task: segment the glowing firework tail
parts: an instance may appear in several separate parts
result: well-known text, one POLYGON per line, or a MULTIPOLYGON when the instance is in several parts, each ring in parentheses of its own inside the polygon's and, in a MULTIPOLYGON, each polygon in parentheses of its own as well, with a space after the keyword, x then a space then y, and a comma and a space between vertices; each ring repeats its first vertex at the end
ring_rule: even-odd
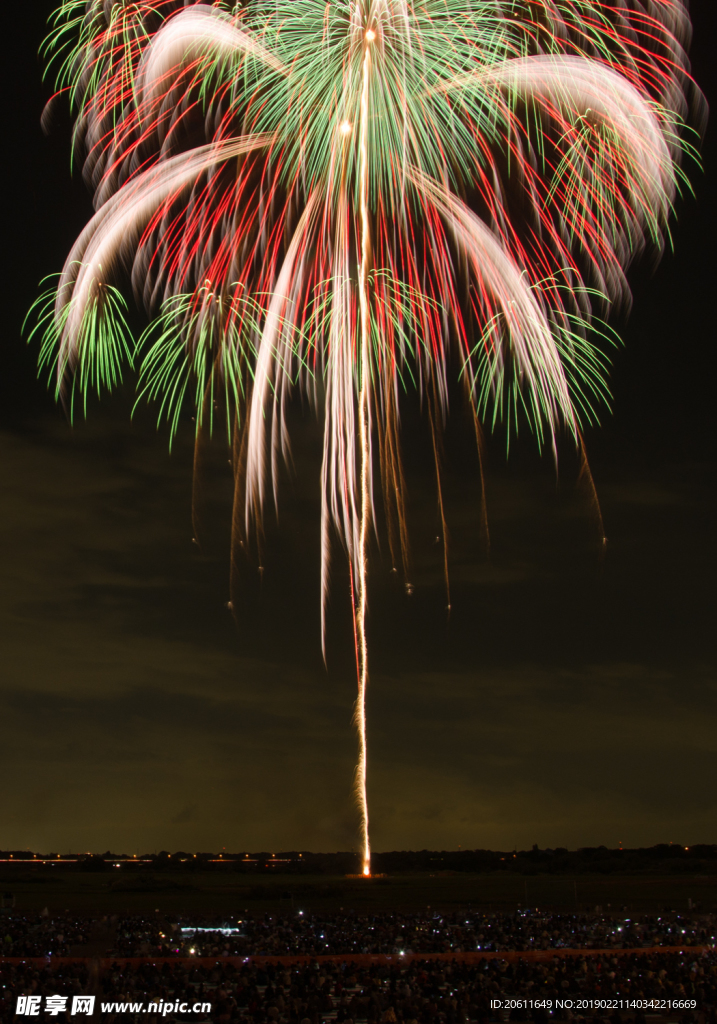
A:
POLYGON ((359 757, 356 773, 356 788, 361 814, 364 875, 370 873, 369 821, 366 783, 367 757, 365 701, 368 679, 368 654, 366 632, 367 598, 367 552, 370 511, 371 440, 369 403, 371 371, 370 364, 370 344, 371 324, 369 308, 369 264, 371 248, 369 216, 368 169, 369 92, 371 68, 371 49, 376 33, 369 25, 365 33, 365 49, 363 63, 359 126, 359 229, 360 240, 358 284, 359 289, 361 342, 359 408, 361 468, 361 503, 358 569, 358 588, 359 594, 357 627, 359 651, 358 695, 356 709, 356 717, 359 739, 359 757))
MULTIPOLYGON (((360 740, 356 784, 362 827, 364 873, 370 873, 365 702, 369 666, 367 633, 369 544, 375 526, 373 441, 376 437, 391 557, 407 572, 408 552, 399 434, 399 395, 411 378, 428 401, 437 473, 451 366, 462 376, 479 443, 479 420, 504 423, 510 436, 522 421, 551 446, 562 427, 582 446, 580 430, 608 397, 605 312, 629 298, 624 269, 646 244, 660 248, 682 176, 679 157, 690 148, 685 124, 690 107, 699 120, 704 106, 687 70, 689 20, 682 0, 363 0, 249 0, 244 4, 177 0, 64 0, 52 19, 44 54, 77 115, 73 143, 97 211, 76 243, 57 282, 37 304, 42 364, 51 366, 63 400, 117 383, 125 363, 138 363, 141 395, 156 401, 174 432, 183 407, 195 407, 198 433, 221 412, 235 456, 234 541, 249 549, 263 514, 269 480, 277 504, 279 466, 290 453, 285 411, 293 391, 302 390, 324 416, 321 527, 322 643, 333 537, 346 548, 351 576, 359 692, 355 718, 360 740), (121 287, 128 282, 152 321, 135 347, 128 338, 121 287)), ((448 563, 444 508, 440 499, 445 567, 448 563)))

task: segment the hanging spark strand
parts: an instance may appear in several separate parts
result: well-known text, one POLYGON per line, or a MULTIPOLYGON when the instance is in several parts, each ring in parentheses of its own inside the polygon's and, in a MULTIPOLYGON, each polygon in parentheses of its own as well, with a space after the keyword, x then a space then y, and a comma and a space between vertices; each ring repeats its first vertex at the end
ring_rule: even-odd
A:
POLYGON ((359 653, 358 662, 359 667, 358 692, 355 715, 359 740, 359 754, 355 781, 361 819, 361 834, 363 849, 362 871, 365 876, 370 875, 370 853, 367 784, 366 692, 368 681, 368 648, 366 635, 368 538, 371 514, 370 485, 371 464, 370 399, 371 374, 370 357, 371 322, 368 291, 371 244, 369 216, 368 146, 369 96, 369 82, 371 70, 371 45, 375 37, 374 31, 368 28, 365 38, 360 109, 359 155, 360 235, 359 289, 361 338, 359 412, 361 467, 361 517, 360 521, 357 632, 359 653))
MULTIPOLYGON (((461 376, 481 458, 482 428, 503 425, 509 440, 524 426, 553 451, 563 430, 583 452, 582 433, 609 400, 609 351, 615 340, 601 319, 630 300, 626 269, 645 248, 663 248, 673 204, 685 178, 680 159, 695 152, 689 133, 704 126, 705 105, 688 72, 689 19, 684 0, 250 0, 240 5, 230 0, 63 0, 53 16, 43 53, 76 117, 72 148, 94 197, 95 213, 77 240, 58 279, 37 301, 35 330, 42 338, 40 358, 66 405, 119 382, 125 365, 138 366, 140 396, 156 403, 173 436, 183 416, 195 414, 198 468, 204 441, 219 423, 226 432, 234 475, 232 601, 243 562, 261 551, 264 507, 278 504, 281 463, 291 457, 287 409, 295 391, 307 397, 323 420, 320 532, 321 639, 323 650, 333 542, 337 538, 349 562, 358 684, 355 716, 360 746, 355 778, 365 874, 371 874, 367 792, 368 572, 370 539, 375 535, 372 442, 375 435, 392 558, 399 554, 409 594, 405 482, 400 457, 400 396, 411 380, 428 400, 448 589, 448 529, 439 458, 452 376, 461 376), (120 286, 127 281, 151 322, 136 345, 130 341, 120 286)), ((586 462, 582 481, 593 486, 586 462)))

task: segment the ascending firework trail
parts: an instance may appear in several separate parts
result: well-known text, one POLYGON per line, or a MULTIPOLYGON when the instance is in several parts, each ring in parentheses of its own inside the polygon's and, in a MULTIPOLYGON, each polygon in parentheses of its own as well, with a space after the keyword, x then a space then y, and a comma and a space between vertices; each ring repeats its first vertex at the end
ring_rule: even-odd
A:
POLYGON ((449 360, 462 377, 475 422, 527 423, 543 443, 565 428, 580 445, 580 429, 607 395, 605 339, 594 318, 629 297, 624 269, 647 243, 659 248, 680 182, 689 108, 702 112, 684 53, 691 25, 681 0, 258 0, 204 4, 181 0, 66 0, 54 15, 44 54, 77 114, 73 143, 95 197, 96 213, 77 241, 53 290, 38 304, 43 363, 54 367, 58 392, 66 397, 116 383, 124 365, 138 358, 141 394, 157 400, 173 431, 188 400, 196 405, 198 429, 224 407, 236 470, 235 542, 259 524, 270 480, 276 502, 279 461, 288 454, 287 401, 297 387, 324 409, 321 532, 322 636, 333 531, 347 551, 351 574, 359 689, 355 715, 361 744, 356 783, 362 821, 364 873, 371 873, 366 791, 367 555, 373 524, 375 438, 392 549, 406 567, 404 492, 398 432, 399 393, 410 376, 426 396, 435 443, 447 410, 449 360), (129 276, 135 296, 153 319, 135 350, 128 339, 119 287, 129 276))

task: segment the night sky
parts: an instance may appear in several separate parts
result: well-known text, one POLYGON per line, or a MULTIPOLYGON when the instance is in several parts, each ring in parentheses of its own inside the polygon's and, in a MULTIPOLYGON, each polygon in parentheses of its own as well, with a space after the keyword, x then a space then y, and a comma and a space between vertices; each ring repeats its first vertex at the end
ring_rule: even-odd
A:
MULTIPOLYGON (((80 176, 70 174, 68 121, 61 118, 48 139, 38 125, 46 96, 37 52, 52 1, 12 7, 4 50, 13 78, 5 92, 4 319, 0 417, 0 778, 0 847, 54 850, 357 849, 357 817, 350 794, 356 747, 351 721, 355 687, 347 570, 337 549, 329 626, 328 672, 320 659, 318 493, 321 435, 311 412, 293 409, 295 472, 284 476, 278 524, 269 516, 263 579, 247 564, 236 625, 228 608, 231 477, 221 436, 205 448, 197 493, 198 541, 192 523, 193 425, 187 417, 170 457, 166 429, 156 431, 154 410, 141 409, 132 422, 133 381, 70 426, 35 371, 37 348, 26 347, 19 329, 43 276, 57 271, 92 210, 80 176)), ((615 845, 716 841, 717 687, 715 644, 715 237, 715 131, 709 128, 703 151, 705 172, 691 171, 696 197, 679 202, 674 246, 656 270, 648 258, 631 276, 636 301, 629 319, 615 322, 626 344, 613 359, 614 413, 585 435, 609 541, 604 557, 589 492, 579 483, 577 458, 566 441, 559 450, 559 470, 526 433, 506 457, 503 433, 488 438, 485 471, 491 543, 489 557, 481 536, 478 467, 468 422, 458 401, 446 435, 445 484, 450 537, 452 615, 447 620, 430 437, 414 396, 405 403, 404 432, 415 592, 407 597, 384 550, 374 552, 371 577, 369 732, 371 830, 374 849, 615 845)), ((694 0, 693 72, 710 100, 714 78, 713 0, 694 0)))

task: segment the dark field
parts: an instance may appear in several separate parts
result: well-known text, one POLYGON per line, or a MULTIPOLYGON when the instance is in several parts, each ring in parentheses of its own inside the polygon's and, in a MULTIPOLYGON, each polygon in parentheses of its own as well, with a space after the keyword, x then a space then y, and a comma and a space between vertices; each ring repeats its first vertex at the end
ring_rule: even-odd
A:
POLYGON ((550 875, 525 876, 512 873, 471 874, 467 873, 401 874, 367 880, 340 876, 252 876, 230 871, 182 872, 111 869, 95 873, 45 867, 33 870, 0 872, 0 890, 15 895, 15 910, 69 910, 102 914, 159 910, 163 912, 261 912, 292 908, 320 911, 355 910, 359 912, 434 909, 449 911, 462 906, 507 911, 521 906, 560 911, 617 911, 652 912, 664 910, 687 911, 691 905, 699 912, 717 911, 717 876, 653 876, 579 875, 575 878, 550 875))

